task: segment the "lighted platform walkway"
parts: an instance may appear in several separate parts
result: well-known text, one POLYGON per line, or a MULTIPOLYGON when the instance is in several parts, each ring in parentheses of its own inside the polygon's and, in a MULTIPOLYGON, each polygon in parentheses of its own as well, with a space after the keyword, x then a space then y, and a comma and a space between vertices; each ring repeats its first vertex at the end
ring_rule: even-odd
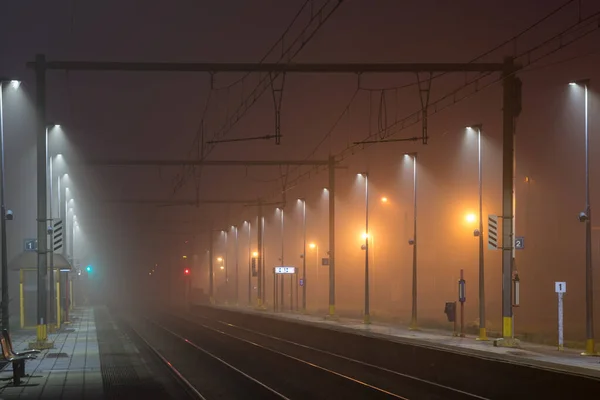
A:
MULTIPOLYGON (((25 371, 29 376, 23 378, 20 386, 13 386, 11 381, 3 380, 0 395, 0 399, 100 399, 104 398, 103 384, 100 361, 100 356, 93 310, 89 308, 75 309, 71 316, 72 324, 67 324, 57 333, 49 335, 49 341, 54 342, 54 348, 42 351, 34 360, 27 361, 25 365, 25 371)), ((27 350, 28 343, 36 340, 35 331, 17 331, 12 333, 13 345, 16 351, 27 350)), ((0 374, 0 378, 10 378, 12 374, 12 366, 9 362, 0 374)))
POLYGON ((520 342, 520 348, 494 347, 492 338, 488 341, 477 341, 475 336, 467 334, 465 338, 452 336, 452 332, 439 330, 423 329, 414 331, 402 326, 380 323, 379 322, 366 325, 360 320, 345 318, 334 320, 327 319, 322 316, 306 315, 299 313, 265 311, 247 307, 223 306, 216 306, 223 308, 248 313, 255 313, 275 318, 286 319, 369 336, 379 337, 390 340, 397 340, 405 342, 413 341, 415 344, 441 348, 452 351, 527 365, 540 368, 545 368, 600 378, 600 357, 581 356, 581 350, 565 348, 562 352, 555 347, 525 342, 520 342))

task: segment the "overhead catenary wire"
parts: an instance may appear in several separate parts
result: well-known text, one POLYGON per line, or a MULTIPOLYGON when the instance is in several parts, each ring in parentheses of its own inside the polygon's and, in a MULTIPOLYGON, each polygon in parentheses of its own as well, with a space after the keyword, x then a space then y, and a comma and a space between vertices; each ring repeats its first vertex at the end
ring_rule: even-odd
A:
MULTIPOLYGON (((577 0, 569 0, 551 11, 547 14, 515 35, 488 50, 472 59, 469 63, 476 62, 509 44, 514 43, 523 36, 566 8, 577 0)), ((381 134, 382 131, 386 131, 398 125, 403 126, 408 120, 413 121, 408 125, 403 127, 402 129, 412 126, 420 121, 420 110, 419 110, 400 120, 395 116, 394 123, 390 126, 380 126, 376 134, 381 134)), ((415 86, 418 83, 411 83, 399 86, 382 88, 376 89, 363 87, 360 77, 359 77, 357 90, 365 91, 371 93, 376 92, 383 93, 389 90, 394 90, 396 99, 396 112, 398 109, 397 95, 399 90, 415 86)), ((451 96, 455 96, 459 91, 470 86, 493 74, 491 73, 484 73, 470 80, 441 99, 440 101, 446 100, 451 96)), ((315 149, 308 155, 307 160, 315 154, 326 139, 330 137, 337 126, 337 122, 331 129, 326 132, 324 139, 319 142, 315 149)), ((369 135, 362 141, 372 141, 371 121, 372 105, 371 100, 369 103, 369 135)), ((448 73, 443 72, 432 76, 431 79, 440 78, 448 73)), ((352 153, 356 148, 356 143, 348 144, 348 148, 352 153)), ((318 171, 319 167, 313 167, 306 173, 310 174, 310 171, 314 170, 318 171)), ((290 173, 294 173, 301 168, 296 166, 290 173)), ((577 22, 583 22, 580 17, 577 22)), ((379 139, 385 139, 385 135, 379 139)), ((438 100, 434 107, 440 102, 438 100)), ((412 141, 412 137, 408 139, 412 141)), ((355 93, 353 98, 357 95, 355 93)))
MULTIPOLYGON (((517 54, 514 58, 523 60, 522 68, 526 68, 566 47, 584 37, 600 29, 600 12, 597 12, 572 24, 558 33, 536 45, 517 54), (560 44, 536 56, 532 56, 533 53, 556 41, 560 44)), ((433 115, 486 89, 502 81, 501 77, 479 86, 480 81, 492 74, 486 73, 468 82, 443 96, 430 105, 431 112, 427 115, 433 115), (460 92, 472 86, 472 91, 458 96, 460 92), (449 103, 443 104, 444 100, 449 103)), ((384 138, 388 138, 420 122, 421 111, 419 110, 393 123, 388 127, 389 131, 384 138)), ((348 146, 343 150, 335 155, 336 161, 340 162, 354 154, 356 150, 362 150, 370 144, 358 142, 348 146)), ((319 172, 325 168, 316 166, 298 176, 289 182, 288 191, 295 187, 311 174, 319 172)), ((369 141, 373 140, 373 134, 369 133, 362 141, 369 141)), ((274 193, 266 198, 276 197, 279 193, 274 193)), ((547 20, 547 16, 542 20, 547 20)))
MULTIPOLYGON (((314 0, 310 0, 305 2, 294 18, 291 24, 287 27, 282 36, 271 49, 275 49, 280 42, 282 47, 282 52, 277 62, 290 62, 308 43, 333 14, 343 2, 343 0, 325 0, 321 7, 315 10, 314 5, 314 0), (310 18, 308 22, 300 32, 290 43, 286 48, 283 48, 286 33, 290 31, 295 22, 306 8, 310 3, 310 18)), ((241 101, 239 106, 233 112, 231 117, 227 118, 224 124, 214 132, 210 140, 214 141, 227 135, 230 131, 265 92, 269 86, 268 84, 272 79, 276 79, 279 74, 274 77, 267 74, 258 80, 260 81, 251 92, 241 101)), ((190 172, 182 174, 175 186, 173 192, 175 192, 184 185, 190 172)), ((205 159, 213 150, 216 144, 212 144, 205 147, 200 159, 205 159)), ((194 140, 194 144, 199 140, 198 133, 194 140)), ((269 55, 269 51, 263 59, 264 61, 269 55)))

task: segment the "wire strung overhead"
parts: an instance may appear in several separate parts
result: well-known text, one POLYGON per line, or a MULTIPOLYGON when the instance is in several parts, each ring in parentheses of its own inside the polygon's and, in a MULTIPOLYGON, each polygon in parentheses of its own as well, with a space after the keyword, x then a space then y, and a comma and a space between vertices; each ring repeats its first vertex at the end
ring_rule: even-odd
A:
MULTIPOLYGON (((520 65, 523 70, 527 68, 587 36, 600 30, 600 11, 584 18, 578 17, 577 21, 555 34, 520 52, 514 54, 514 58, 520 65)), ((464 100, 502 81, 502 77, 494 77, 488 72, 467 80, 464 84, 447 93, 428 105, 428 116, 431 116, 464 100)), ((336 162, 340 162, 353 155, 358 150, 364 150, 369 144, 387 140, 410 127, 420 122, 422 117, 422 110, 418 110, 390 124, 385 127, 385 134, 380 135, 380 132, 369 132, 363 140, 349 145, 341 151, 335 154, 336 162)), ((493 48, 475 59, 477 60, 508 44, 515 41, 553 15, 562 10, 568 5, 576 1, 570 0, 547 15, 514 37, 493 48)), ((324 170, 322 167, 316 166, 297 175, 294 179, 289 179, 288 190, 293 188, 314 174, 324 170)), ((265 198, 277 197, 281 192, 275 192, 265 198)), ((404 138, 413 141, 416 138, 404 138)), ((298 167, 293 171, 299 171, 298 167)))
MULTIPOLYGON (((262 58, 260 62, 261 64, 271 57, 276 57, 275 63, 289 63, 308 43, 339 7, 344 0, 307 0, 303 4, 281 36, 262 58), (291 32, 296 30, 297 23, 305 13, 308 19, 296 35, 290 38, 291 32), (277 54, 279 48, 282 52, 277 54)), ((201 157, 202 161, 211 153, 215 146, 227 136, 233 128, 273 83, 282 73, 273 73, 271 74, 260 74, 258 82, 246 96, 244 89, 237 107, 229 114, 227 101, 227 114, 224 122, 217 127, 210 135, 205 135, 205 131, 201 132, 208 141, 203 141, 199 129, 190 148, 195 148, 202 139, 201 157)), ((212 94, 222 89, 228 90, 236 85, 244 88, 251 75, 246 73, 242 78, 223 88, 219 88, 214 85, 214 76, 211 75, 211 87, 201 119, 200 126, 205 122, 212 94)), ((182 170, 175 183, 173 193, 177 192, 185 183, 188 177, 193 174, 195 167, 187 167, 182 170)), ((279 121, 280 109, 276 107, 277 121, 279 121)), ((276 134, 276 140, 281 136, 276 134)), ((187 157, 192 156, 189 151, 187 157)))

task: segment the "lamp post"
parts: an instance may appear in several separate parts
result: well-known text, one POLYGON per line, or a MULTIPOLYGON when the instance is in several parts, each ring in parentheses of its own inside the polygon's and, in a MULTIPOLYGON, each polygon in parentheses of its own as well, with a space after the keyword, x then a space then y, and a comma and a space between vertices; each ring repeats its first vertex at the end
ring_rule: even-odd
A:
POLYGON ((228 232, 224 230, 222 233, 224 235, 225 239, 225 253, 222 260, 222 268, 220 269, 224 269, 225 275, 225 290, 226 298, 225 302, 227 303, 227 302, 229 298, 229 285, 228 266, 228 262, 227 258, 228 254, 228 232))
POLYGON ((482 167, 481 144, 481 137, 482 125, 478 124, 467 128, 467 129, 477 132, 478 164, 478 183, 479 205, 479 218, 478 228, 474 232, 474 236, 478 238, 478 252, 479 292, 479 335, 477 340, 484 341, 488 340, 486 330, 485 299, 484 259, 483 226, 482 201, 482 167))
MULTIPOLYGON (((284 266, 284 215, 283 208, 276 208, 280 213, 280 222, 281 244, 281 256, 280 258, 281 262, 281 266, 284 266)), ((281 279, 280 286, 280 308, 283 312, 284 302, 284 274, 279 277, 281 279)))
POLYGON ((5 83, 9 83, 13 89, 17 89, 21 82, 14 80, 8 80, 0 78, 0 177, 1 181, 0 186, 0 224, 1 246, 1 277, 2 281, 1 288, 2 292, 1 309, 1 321, 2 329, 9 330, 9 300, 8 277, 7 237, 6 230, 6 223, 7 217, 13 219, 7 216, 7 211, 5 203, 5 178, 4 145, 4 131, 3 108, 3 89, 5 83))
POLYGON ((48 171, 48 202, 50 229, 49 227, 50 236, 48 252, 48 262, 49 266, 48 270, 49 278, 49 287, 48 285, 50 302, 48 305, 49 314, 48 322, 58 324, 57 318, 57 310, 55 310, 55 288, 54 265, 54 234, 53 227, 54 229, 53 208, 53 181, 54 177, 53 172, 53 157, 50 155, 49 142, 50 133, 53 128, 58 128, 61 126, 57 124, 48 124, 46 127, 46 139, 48 144, 47 149, 48 171))
POLYGON ((306 199, 298 199, 298 201, 302 202, 302 210, 303 232, 303 241, 302 264, 302 280, 303 284, 302 289, 302 308, 303 312, 306 312, 306 288, 307 284, 306 279, 306 199))
POLYGON ((308 247, 312 250, 316 250, 315 255, 316 278, 315 285, 316 293, 315 299, 316 297, 317 311, 320 299, 319 292, 320 292, 319 279, 319 247, 318 245, 314 243, 310 243, 308 247))
POLYGON ((252 268, 252 260, 251 239, 251 223, 248 219, 248 221, 244 221, 247 223, 248 229, 248 303, 249 307, 252 303, 251 302, 251 298, 252 268))
POLYGON ((417 153, 408 153, 404 155, 407 157, 412 158, 413 162, 413 212, 414 216, 413 225, 413 237, 408 244, 413 246, 413 257, 412 280, 412 307, 410 329, 413 330, 417 329, 417 153))
POLYGON ((364 317, 363 322, 366 324, 370 324, 370 304, 369 281, 369 211, 369 200, 368 177, 368 173, 362 173, 358 175, 364 177, 365 181, 365 232, 363 235, 365 242, 362 248, 365 252, 365 278, 364 285, 365 283, 364 296, 364 317))
POLYGON ((238 230, 237 226, 232 226, 233 231, 234 229, 235 235, 235 272, 236 276, 235 281, 235 305, 237 306, 239 302, 238 292, 239 288, 239 253, 238 230))
POLYGON ((591 237, 592 218, 590 198, 589 175, 589 145, 588 90, 590 83, 590 79, 584 79, 569 83, 572 86, 582 86, 584 90, 584 116, 585 158, 585 211, 579 213, 579 221, 585 223, 585 246, 586 262, 585 266, 586 288, 586 348, 583 355, 596 355, 595 347, 594 330, 593 299, 593 277, 592 260, 591 237))

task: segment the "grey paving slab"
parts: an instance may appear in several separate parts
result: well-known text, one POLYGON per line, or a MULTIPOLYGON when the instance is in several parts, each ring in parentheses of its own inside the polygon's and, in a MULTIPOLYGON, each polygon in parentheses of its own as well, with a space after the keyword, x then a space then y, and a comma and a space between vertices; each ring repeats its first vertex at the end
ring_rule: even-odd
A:
POLYGON ((580 373, 600 378, 600 365, 599 358, 582 356, 580 351, 573 349, 565 349, 561 351, 554 347, 531 343, 521 342, 520 348, 495 347, 492 341, 477 341, 476 336, 456 337, 449 332, 429 329, 410 330, 406 327, 388 324, 365 324, 360 320, 345 318, 335 320, 327 319, 321 316, 282 312, 274 312, 243 307, 227 306, 222 305, 217 307, 248 313, 253 313, 276 318, 292 320, 329 327, 335 329, 340 328, 362 334, 369 335, 373 334, 379 337, 402 340, 409 340, 460 352, 475 352, 488 355, 492 358, 497 358, 526 365, 557 369, 562 371, 580 373))
MULTIPOLYGON (((58 332, 49 334, 48 340, 54 343, 54 348, 42 351, 35 360, 26 361, 25 371, 29 376, 22 379, 22 385, 17 387, 6 381, 2 381, 0 388, 0 400, 49 398, 78 399, 84 394, 86 399, 103 398, 102 380, 99 351, 97 340, 93 308, 79 308, 72 312, 72 323, 68 325, 63 325, 63 329, 58 332), (67 357, 50 358, 49 354, 65 353, 67 357)), ((16 351, 27 349, 28 343, 36 340, 35 331, 17 331, 12 334, 13 344, 16 351)), ((0 379, 12 376, 12 365, 8 364, 0 373, 0 379)))

